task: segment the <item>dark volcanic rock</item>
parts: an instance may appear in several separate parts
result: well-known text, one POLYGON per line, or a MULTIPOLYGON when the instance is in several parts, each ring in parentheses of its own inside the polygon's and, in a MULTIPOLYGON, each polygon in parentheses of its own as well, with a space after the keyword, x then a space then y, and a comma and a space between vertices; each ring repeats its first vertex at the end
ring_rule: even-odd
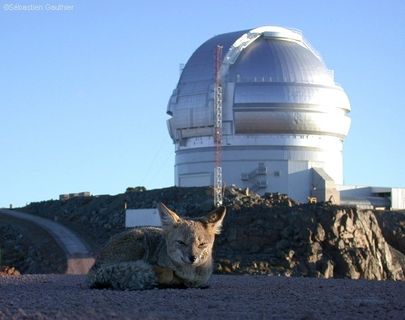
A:
POLYGON ((18 271, 24 274, 45 273, 63 273, 66 269, 66 260, 63 252, 45 231, 31 224, 22 222, 21 224, 17 224, 13 219, 5 221, 0 218, 0 267, 3 266, 0 270, 3 274, 10 273, 16 274, 18 271))
MULTIPOLYGON (((396 254, 393 259, 391 250, 384 238, 373 211, 360 211, 352 208, 335 206, 325 203, 312 205, 306 204, 298 205, 286 196, 281 194, 266 194, 262 197, 248 190, 230 187, 225 190, 224 202, 228 210, 222 233, 217 239, 215 247, 216 273, 231 273, 269 274, 331 278, 336 277, 379 279, 403 279, 404 275, 401 266, 401 257, 396 254)), ((111 196, 103 196, 71 199, 66 201, 49 201, 31 204, 21 210, 57 220, 73 228, 86 239, 90 238, 95 250, 107 241, 110 236, 124 230, 125 208, 154 208, 161 201, 181 215, 192 217, 199 216, 213 209, 212 188, 182 188, 176 187, 146 191, 143 187, 127 188, 127 193, 111 196)))
POLYGON ((29 271, 35 268, 35 263, 33 258, 34 250, 25 244, 24 240, 24 236, 20 230, 16 227, 11 225, 1 226, 0 227, 1 264, 4 266, 2 272, 6 272, 5 269, 7 268, 7 272, 9 272, 10 268, 16 267, 20 270, 29 271), (12 266, 12 267, 4 267, 6 266, 12 266))
POLYGON ((405 254, 405 212, 399 211, 385 211, 383 212, 379 211, 375 211, 376 216, 382 231, 384 237, 389 244, 397 250, 404 254, 405 254))
POLYGON ((355 279, 361 278, 382 280, 387 279, 399 280, 404 278, 401 266, 397 260, 393 260, 391 251, 384 239, 374 214, 370 211, 359 211, 355 209, 333 206, 326 204, 316 205, 301 205, 290 208, 257 206, 246 210, 235 211, 228 215, 223 230, 223 234, 219 236, 216 248, 217 271, 221 273, 235 272, 240 273, 264 273, 299 276, 311 276, 329 278, 333 277, 338 278, 345 277, 355 279))

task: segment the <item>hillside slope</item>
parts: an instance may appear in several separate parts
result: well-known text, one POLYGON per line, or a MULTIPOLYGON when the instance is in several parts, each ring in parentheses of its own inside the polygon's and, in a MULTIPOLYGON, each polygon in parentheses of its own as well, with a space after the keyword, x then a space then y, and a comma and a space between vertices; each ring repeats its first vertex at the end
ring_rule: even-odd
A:
POLYGON ((0 215, 0 240, 1 260, 0 265, 14 267, 23 274, 36 274, 41 273, 45 274, 52 273, 64 273, 67 267, 67 263, 65 255, 63 251, 51 236, 44 230, 37 226, 23 220, 0 215))
MULTIPOLYGON (((335 206, 325 203, 312 205, 306 204, 297 205, 285 196, 277 194, 267 194, 262 196, 232 187, 226 189, 224 200, 229 212, 224 222, 223 232, 217 239, 215 251, 216 271, 222 273, 236 273, 269 274, 320 277, 328 278, 333 277, 376 279, 404 279, 403 271, 398 259, 394 259, 390 248, 383 236, 374 213, 370 211, 359 211, 354 208, 335 206)), ((93 246, 93 250, 97 251, 113 234, 124 230, 125 202, 129 208, 147 208, 156 207, 157 203, 163 202, 181 215, 193 217, 206 213, 212 209, 212 188, 169 188, 145 191, 141 188, 128 189, 128 192, 114 196, 103 196, 71 199, 66 201, 46 201, 32 204, 20 210, 54 219, 71 227, 93 246)))

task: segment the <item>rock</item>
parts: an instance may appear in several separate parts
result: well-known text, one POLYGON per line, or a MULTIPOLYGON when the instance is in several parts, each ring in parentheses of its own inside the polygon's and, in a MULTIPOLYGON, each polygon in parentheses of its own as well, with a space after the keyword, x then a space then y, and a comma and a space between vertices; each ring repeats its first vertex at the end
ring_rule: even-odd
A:
POLYGON ((256 207, 250 210, 236 214, 230 213, 226 219, 223 234, 218 237, 223 240, 218 248, 216 255, 217 260, 225 259, 234 263, 240 261, 240 268, 232 272, 245 273, 263 273, 263 267, 258 267, 259 256, 269 274, 281 274, 285 275, 345 278, 359 279, 359 278, 380 280, 385 279, 400 280, 405 278, 400 263, 393 258, 389 247, 383 236, 373 212, 328 205, 298 205, 292 210, 277 206, 270 208, 256 207), (281 239, 268 247, 258 251, 255 245, 257 240, 252 243, 252 239, 268 239, 270 234, 278 232, 281 219, 285 227, 281 233, 281 239), (263 221, 263 229, 254 228, 254 222, 258 220, 263 221), (235 230, 245 230, 234 240, 235 230), (227 225, 231 225, 232 236, 228 237, 227 225), (234 255, 239 255, 244 258, 239 261, 234 255), (235 242, 245 244, 241 246, 235 246, 235 242), (253 222, 248 222, 247 215, 253 222), (277 227, 276 220, 280 223, 277 227), (248 267, 243 268, 247 263, 248 267))
POLYGON ((7 276, 20 276, 21 274, 16 268, 7 266, 3 266, 1 267, 0 268, 0 276, 4 275, 7 276))
POLYGON ((0 273, 4 274, 6 273, 16 275, 22 273, 26 274, 39 273, 62 273, 66 268, 64 255, 61 262, 60 254, 64 252, 60 249, 55 251, 56 242, 53 247, 46 238, 39 235, 35 236, 36 241, 31 241, 35 238, 30 237, 27 233, 30 232, 37 233, 30 228, 18 225, 5 224, 7 225, 0 225, 0 264, 5 266, 0 273))
POLYGON ((384 237, 389 244, 397 250, 404 254, 405 254, 405 212, 401 211, 385 211, 383 212, 379 211, 375 211, 376 216, 384 237))
POLYGON ((405 255, 401 252, 390 246, 391 251, 393 260, 394 261, 394 265, 399 266, 401 266, 402 271, 405 275, 405 255))
POLYGON ((126 193, 133 192, 145 192, 146 190, 147 189, 143 186, 138 186, 136 187, 129 187, 126 189, 126 193))

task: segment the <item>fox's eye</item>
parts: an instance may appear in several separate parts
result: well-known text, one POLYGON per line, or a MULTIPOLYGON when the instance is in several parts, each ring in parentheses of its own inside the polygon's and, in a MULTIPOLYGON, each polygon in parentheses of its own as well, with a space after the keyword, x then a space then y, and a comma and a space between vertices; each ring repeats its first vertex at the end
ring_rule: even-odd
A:
POLYGON ((208 244, 206 243, 200 243, 199 246, 199 248, 203 248, 207 247, 208 244))
POLYGON ((177 242, 177 244, 184 246, 186 246, 186 243, 183 241, 179 240, 175 241, 177 242))

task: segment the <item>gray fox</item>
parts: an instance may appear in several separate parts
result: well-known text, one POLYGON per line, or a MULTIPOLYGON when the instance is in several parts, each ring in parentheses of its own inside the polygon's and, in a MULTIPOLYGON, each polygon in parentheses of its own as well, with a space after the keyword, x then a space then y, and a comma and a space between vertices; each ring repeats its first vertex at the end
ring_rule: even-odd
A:
POLYGON ((220 233, 223 220, 227 209, 222 207, 211 212, 205 217, 190 219, 181 218, 174 212, 161 203, 158 208, 163 228, 151 227, 141 227, 132 229, 114 236, 101 251, 94 265, 89 272, 87 278, 88 283, 91 288, 108 288, 126 290, 137 290, 150 289, 156 287, 205 287, 213 271, 212 251, 215 235, 220 233))

